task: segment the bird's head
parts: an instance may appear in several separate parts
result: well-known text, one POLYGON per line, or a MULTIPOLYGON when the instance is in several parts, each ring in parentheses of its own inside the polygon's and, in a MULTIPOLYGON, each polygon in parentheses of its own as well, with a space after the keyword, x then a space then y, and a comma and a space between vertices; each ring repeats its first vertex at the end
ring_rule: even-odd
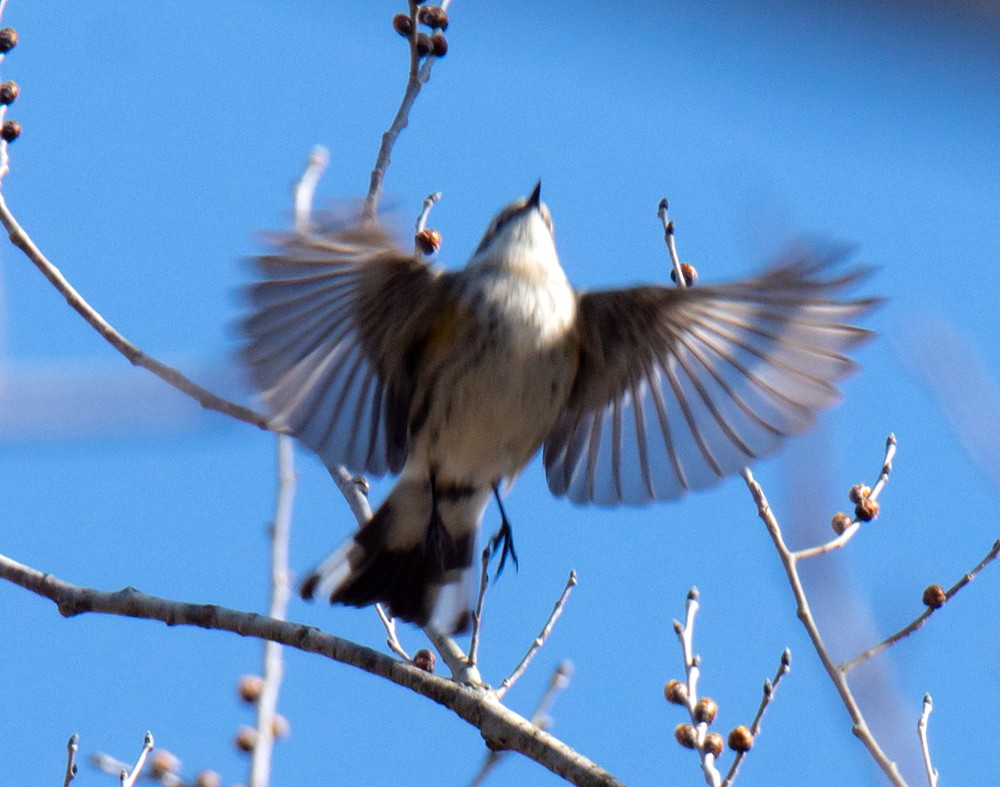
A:
POLYGON ((483 261, 510 254, 555 255, 554 234, 549 208, 540 200, 541 184, 539 180, 530 195, 510 203, 497 213, 486 230, 473 256, 483 261))

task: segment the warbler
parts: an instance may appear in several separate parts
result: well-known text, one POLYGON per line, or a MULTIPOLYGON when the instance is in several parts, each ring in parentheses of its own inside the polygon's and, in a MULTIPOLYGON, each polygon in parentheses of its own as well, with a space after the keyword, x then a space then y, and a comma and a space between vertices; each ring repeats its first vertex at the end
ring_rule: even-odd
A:
MULTIPOLYGON (((559 263, 549 209, 540 199, 540 182, 529 195, 506 206, 494 217, 464 269, 449 272, 399 248, 385 228, 372 219, 313 234, 289 234, 277 239, 275 252, 257 258, 260 280, 247 288, 253 311, 243 322, 245 362, 270 411, 270 428, 292 434, 329 464, 372 475, 400 474, 387 498, 349 540, 321 563, 302 585, 302 595, 357 606, 381 602, 396 617, 452 633, 466 625, 471 599, 471 572, 480 522, 493 493, 516 476, 541 447, 550 491, 576 503, 637 504, 673 498, 708 485, 777 449, 783 438, 809 428, 818 410, 838 401, 837 381, 856 368, 846 353, 870 334, 850 323, 878 300, 842 296, 866 271, 833 272, 834 256, 800 248, 754 278, 735 283, 688 288, 654 285, 588 292, 574 291, 559 263)), ((512 550, 509 531, 503 533, 505 554, 512 550)))

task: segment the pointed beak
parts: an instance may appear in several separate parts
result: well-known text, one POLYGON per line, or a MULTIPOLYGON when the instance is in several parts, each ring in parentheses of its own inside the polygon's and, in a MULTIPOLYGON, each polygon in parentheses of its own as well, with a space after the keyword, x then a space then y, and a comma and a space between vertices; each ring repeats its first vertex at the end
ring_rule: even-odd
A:
POLYGON ((540 196, 541 182, 539 178, 527 201, 528 206, 536 208, 540 206, 540 196))

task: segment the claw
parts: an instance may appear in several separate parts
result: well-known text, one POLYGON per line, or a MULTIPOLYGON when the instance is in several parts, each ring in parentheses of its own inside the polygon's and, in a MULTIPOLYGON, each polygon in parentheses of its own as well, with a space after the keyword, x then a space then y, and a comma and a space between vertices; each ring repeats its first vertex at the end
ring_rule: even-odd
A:
POLYGON ((519 567, 518 557, 514 545, 512 528, 506 513, 497 487, 494 487, 494 493, 501 515, 501 523, 500 527, 490 540, 488 548, 490 562, 495 556, 499 550, 500 556, 499 562, 494 577, 495 582, 505 568, 508 557, 510 557, 516 571, 519 567))

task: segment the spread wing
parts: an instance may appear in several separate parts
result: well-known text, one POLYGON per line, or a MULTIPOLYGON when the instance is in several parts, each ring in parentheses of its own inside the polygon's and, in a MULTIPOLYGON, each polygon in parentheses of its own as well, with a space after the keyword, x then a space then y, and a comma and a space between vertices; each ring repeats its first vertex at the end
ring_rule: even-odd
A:
POLYGON ((868 273, 860 268, 837 277, 829 272, 835 258, 802 251, 757 278, 733 284, 682 289, 654 286, 585 293, 579 299, 581 342, 579 369, 570 398, 545 444, 544 457, 550 489, 575 501, 603 504, 638 503, 678 497, 690 489, 703 487, 774 451, 785 436, 804 431, 814 422, 816 411, 837 402, 839 395, 834 383, 856 368, 846 353, 870 333, 849 323, 874 305, 878 299, 844 300, 835 296, 868 273))
POLYGON ((261 280, 246 289, 254 312, 240 323, 246 342, 242 352, 254 381, 271 410, 271 428, 292 433, 327 462, 378 475, 400 470, 407 455, 408 421, 414 370, 424 338, 417 326, 429 324, 426 315, 438 308, 446 275, 401 250, 378 224, 370 222, 315 235, 290 234, 277 238, 275 252, 254 260, 261 280))

